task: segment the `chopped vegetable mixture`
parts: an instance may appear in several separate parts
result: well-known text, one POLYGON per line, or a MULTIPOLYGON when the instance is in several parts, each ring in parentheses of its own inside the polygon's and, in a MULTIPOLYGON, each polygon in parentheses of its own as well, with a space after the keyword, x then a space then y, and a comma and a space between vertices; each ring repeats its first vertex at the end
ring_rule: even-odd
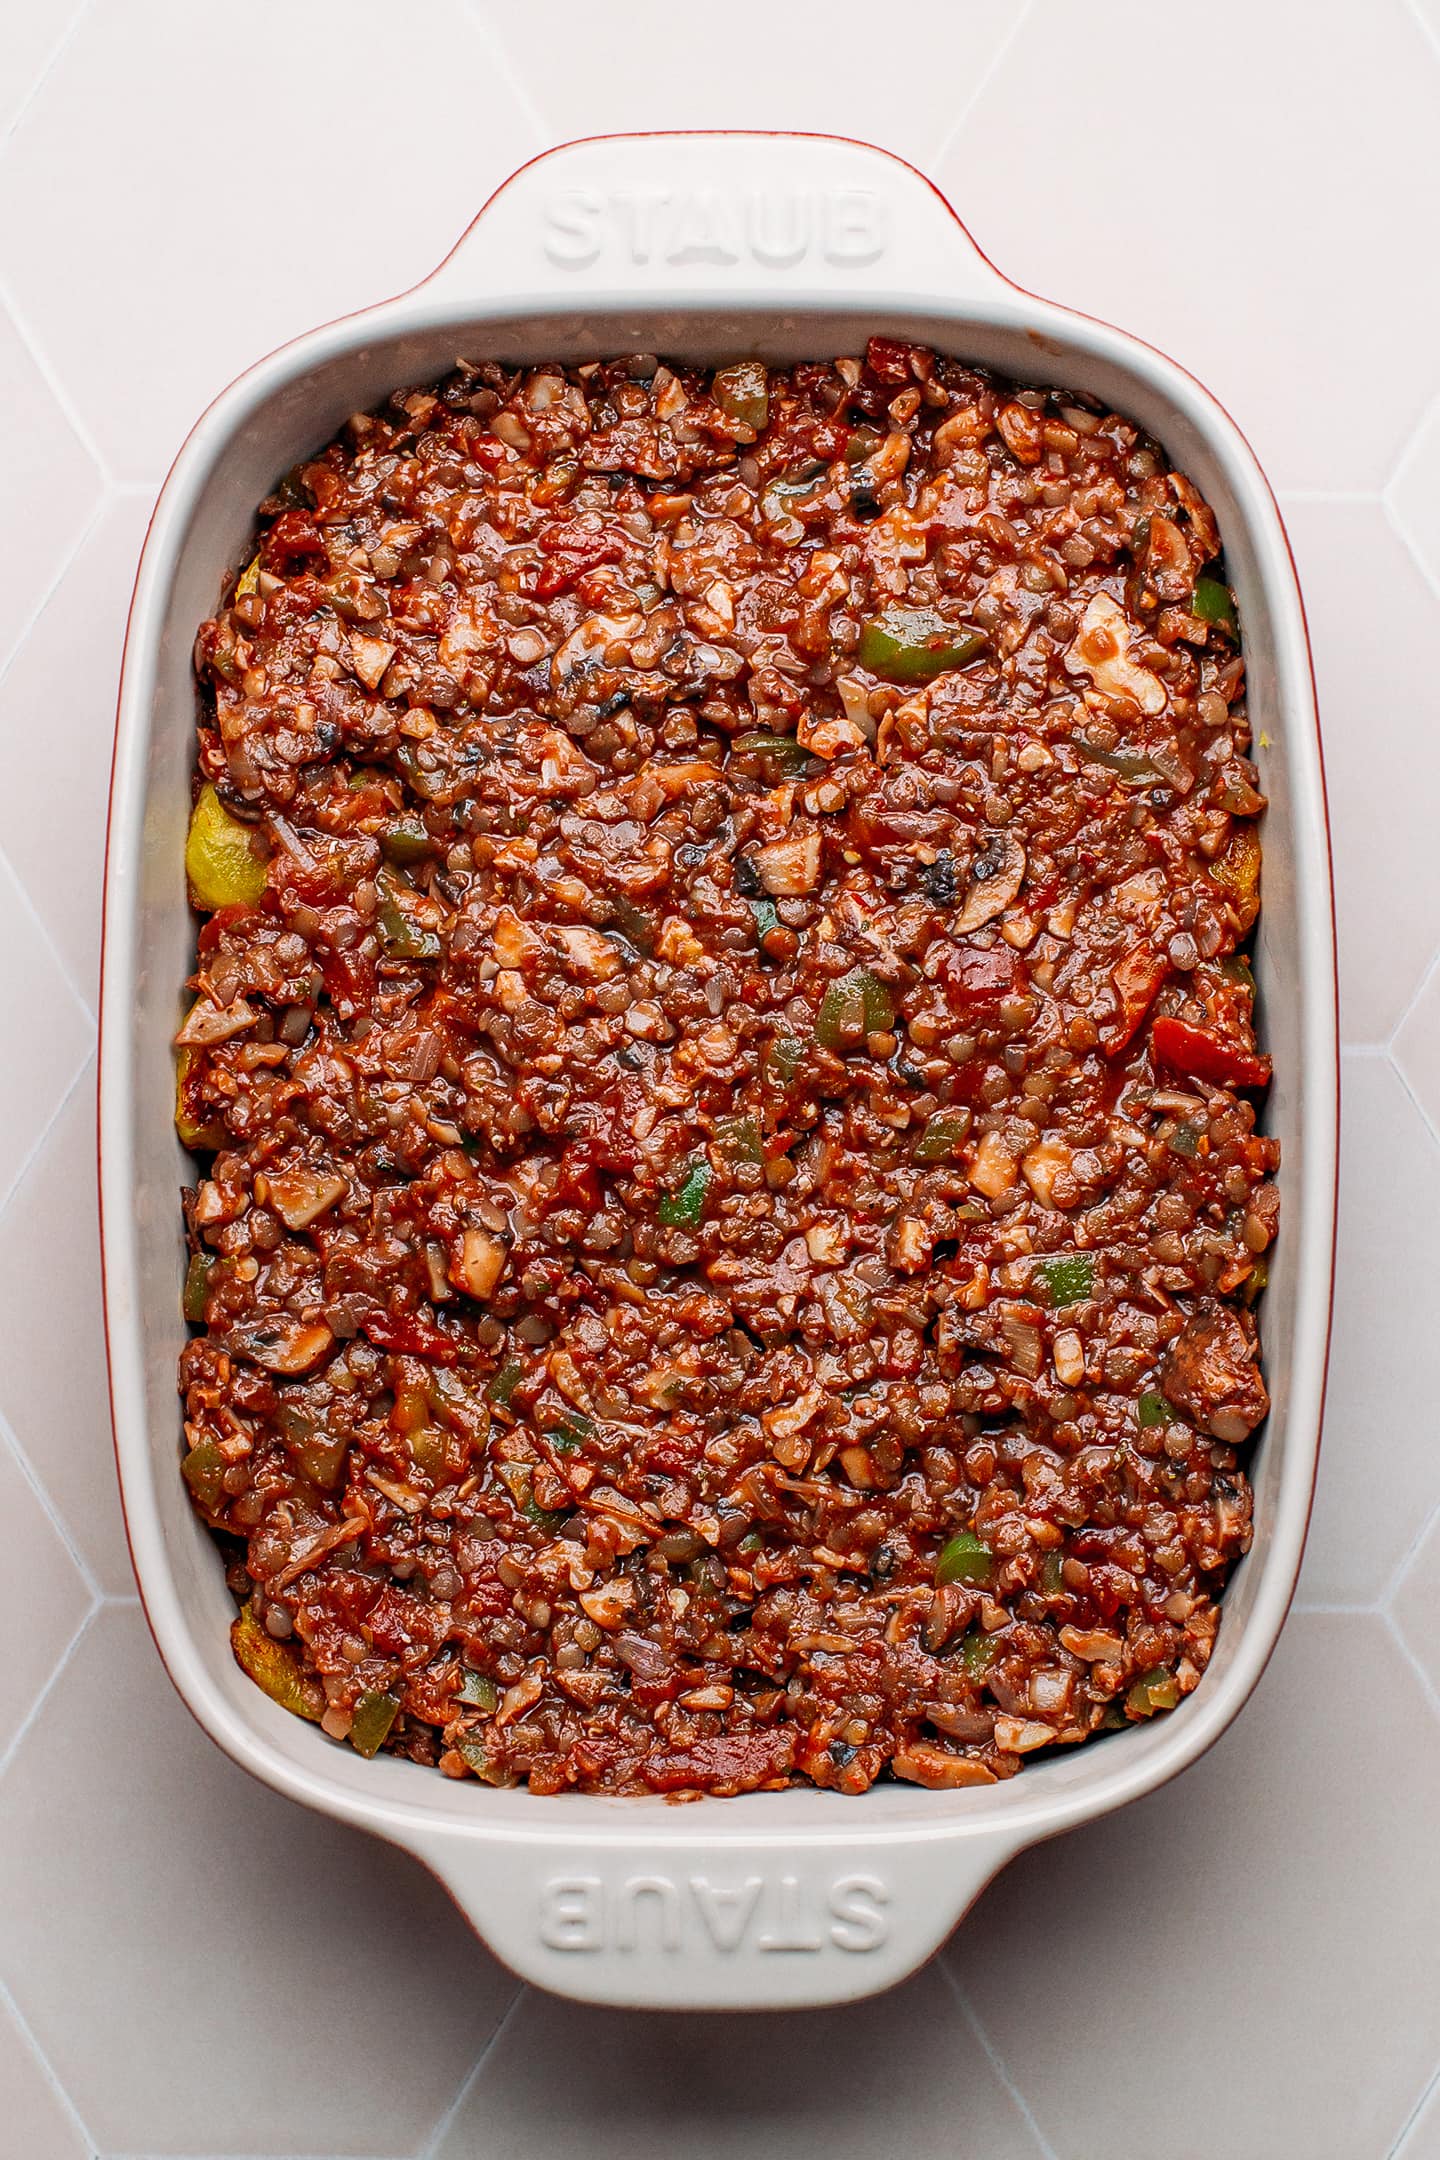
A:
POLYGON ((573 369, 470 366, 353 419, 265 500, 245 564, 198 635, 199 772, 184 865, 200 925, 191 1004, 177 1035, 177 1130, 200 1163, 186 1205, 183 1478, 227 1555, 238 1662, 274 1701, 367 1756, 386 1749, 453 1777, 558 1790, 726 1794, 806 1780, 854 1795, 884 1777, 957 1788, 1007 1778, 1038 1753, 1174 1708, 1206 1668, 1226 1573, 1251 1536, 1243 1447, 1267 1410, 1253 1311, 1277 1225, 1277 1146, 1255 1123, 1267 1077, 1244 952, 1259 909, 1258 813, 1237 615, 1212 511, 1137 426, 1080 394, 1022 387, 880 336, 858 357, 775 370, 742 358, 710 374, 641 356, 573 369))

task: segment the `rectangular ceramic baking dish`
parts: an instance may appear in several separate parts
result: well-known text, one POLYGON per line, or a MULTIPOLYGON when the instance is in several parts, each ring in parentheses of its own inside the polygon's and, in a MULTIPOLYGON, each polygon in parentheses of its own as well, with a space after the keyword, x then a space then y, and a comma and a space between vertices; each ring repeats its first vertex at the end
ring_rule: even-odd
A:
POLYGON ((986 1882, 1016 1851, 1160 1786, 1215 1742, 1251 1692, 1279 1633, 1301 1556, 1318 1448, 1332 1276, 1337 1087, 1333 930, 1323 781, 1306 629, 1284 528, 1254 456, 1228 416, 1184 370, 1129 336, 1019 291, 983 257, 945 200, 908 165, 868 147, 825 137, 656 135, 577 142, 539 158, 501 188, 436 272, 409 293, 303 337, 248 371, 205 413, 178 456, 150 525, 132 605, 118 715, 106 884, 100 1118, 106 1307, 116 1447, 136 1573, 158 1649, 183 1700, 222 1748, 278 1791, 411 1849, 442 1878, 484 1938, 523 1976, 567 1995, 622 2005, 763 2007, 838 2002, 893 1984, 942 1942, 986 1882), (190 1171, 171 1124, 173 1033, 194 944, 181 865, 193 759, 192 636, 249 546, 254 506, 289 465, 397 384, 432 380, 458 357, 576 361, 641 350, 707 363, 755 353, 776 364, 859 351, 872 331, 913 338, 1019 378, 1090 391, 1146 425, 1215 506, 1243 616, 1257 751, 1267 794, 1265 900, 1255 967, 1276 1075, 1266 1115, 1283 1142, 1283 1224, 1262 1319, 1273 1411, 1255 1453, 1255 1544, 1229 1585, 1217 1650, 1198 1690, 1172 1715, 1077 1749, 990 1788, 938 1793, 894 1783, 855 1799, 807 1789, 690 1804, 488 1789, 383 1757, 367 1762, 276 1708, 233 1664, 220 1560, 178 1477, 181 1233, 177 1193, 190 1171))

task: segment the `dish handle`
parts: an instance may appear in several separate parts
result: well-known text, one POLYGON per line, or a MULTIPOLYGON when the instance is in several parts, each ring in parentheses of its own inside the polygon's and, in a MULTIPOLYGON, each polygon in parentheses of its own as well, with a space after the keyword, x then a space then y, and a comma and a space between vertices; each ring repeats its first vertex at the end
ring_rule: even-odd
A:
POLYGON ((673 1824, 648 1837, 638 1822, 624 1839, 497 1838, 493 1833, 446 1832, 405 1839, 444 1883, 480 1935, 519 1976, 559 1995, 634 2009, 798 2008, 847 2002, 892 1986, 937 1950, 1021 1841, 986 1826, 911 1837, 858 1832, 852 1837, 747 1837, 726 1833, 676 1839, 673 1824))
POLYGON ((457 296, 475 303, 501 294, 512 304, 586 302, 603 293, 614 302, 701 301, 718 312, 730 301, 787 308, 807 299, 835 303, 850 294, 868 306, 960 300, 971 306, 1011 288, 978 248, 943 195, 913 166, 872 146, 836 137, 751 133, 677 133, 596 137, 562 145, 524 166, 497 191, 423 288, 451 305, 457 296))

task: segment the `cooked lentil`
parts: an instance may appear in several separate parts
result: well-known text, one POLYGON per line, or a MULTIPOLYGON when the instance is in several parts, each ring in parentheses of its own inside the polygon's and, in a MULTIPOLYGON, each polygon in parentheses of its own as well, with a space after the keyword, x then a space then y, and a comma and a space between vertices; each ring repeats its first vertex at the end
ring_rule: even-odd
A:
POLYGON ((180 1135, 209 1161, 186 1200, 185 1479, 230 1556, 237 1658, 263 1689, 339 1741, 531 1789, 732 1793, 804 1779, 855 1794, 886 1774, 947 1788, 1009 1777, 1033 1753, 1169 1708, 1198 1683, 1216 1635, 1218 1590, 1251 1531, 1240 1449, 1267 1409, 1251 1310, 1277 1223, 1276 1149, 1242 1091, 1264 1085, 1243 948, 1258 912, 1258 811, 1236 620, 1211 510, 1137 426, 1076 394, 1017 387, 925 350, 875 337, 863 360, 706 373, 640 359, 568 369, 471 366, 359 416, 261 505, 258 551, 199 634, 199 782, 186 866, 203 923, 177 1082, 180 1135))

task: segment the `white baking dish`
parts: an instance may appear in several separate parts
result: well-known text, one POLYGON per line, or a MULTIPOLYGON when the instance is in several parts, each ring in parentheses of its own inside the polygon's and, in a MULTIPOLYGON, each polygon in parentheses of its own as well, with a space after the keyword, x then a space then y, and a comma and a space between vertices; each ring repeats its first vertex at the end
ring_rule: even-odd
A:
POLYGON ((872 148, 828 138, 726 135, 611 138, 571 145, 531 163, 498 192, 438 271, 408 294, 305 336, 250 370, 206 412, 182 450, 156 507, 133 598, 119 710, 106 885, 100 1127, 107 1325, 117 1451, 136 1572, 157 1645, 179 1693, 219 1745, 278 1791, 402 1844, 436 1870, 488 1942, 525 1977, 568 1995, 628 2005, 775 2007, 843 2000, 892 1984, 940 1944, 984 1884, 1017 1850, 1155 1788, 1218 1738, 1250 1693, 1276 1640, 1297 1574, 1313 1483, 1326 1358, 1332 1266, 1337 1087, 1333 937, 1325 807, 1310 662, 1295 574, 1277 509, 1251 451, 1226 414, 1187 373, 1131 337, 1020 292, 983 258, 944 200, 914 170, 872 148), (1151 430, 1215 505, 1243 615, 1259 759, 1267 792, 1265 901, 1256 968, 1276 1074, 1267 1117, 1283 1143, 1283 1225, 1262 1319, 1274 1409, 1255 1455, 1255 1545, 1230 1584, 1216 1653, 1200 1687, 1173 1715, 1078 1749, 990 1788, 938 1793, 895 1784, 856 1798, 803 1790, 691 1804, 490 1790, 383 1757, 367 1762, 276 1708, 233 1664, 221 1564, 177 1474, 181 1185, 189 1170, 172 1128, 172 1035, 194 943, 181 866, 193 754, 192 635, 246 549, 255 504, 294 460, 396 384, 435 378, 459 356, 574 360, 639 350, 710 361, 756 352, 777 364, 859 350, 871 331, 901 333, 1022 378, 1092 390, 1151 430))

